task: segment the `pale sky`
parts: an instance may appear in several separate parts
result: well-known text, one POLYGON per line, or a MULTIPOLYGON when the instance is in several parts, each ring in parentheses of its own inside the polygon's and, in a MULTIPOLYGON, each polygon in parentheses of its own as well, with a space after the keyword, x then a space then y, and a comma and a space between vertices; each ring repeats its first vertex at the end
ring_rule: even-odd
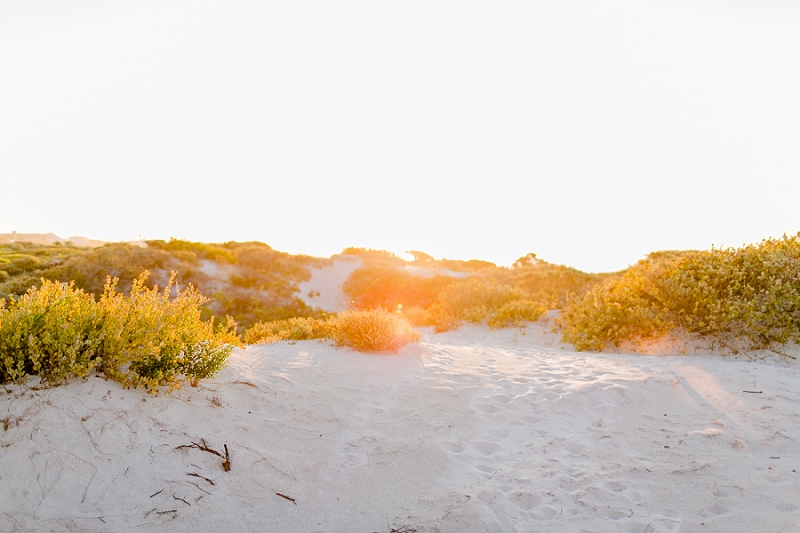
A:
POLYGON ((348 246, 424 251, 436 257, 488 260, 504 265, 527 253, 589 271, 620 270, 653 250, 736 246, 800 231, 800 1, 642 1, 404 2, 70 1, 3 0, 0 4, 0 232, 50 232, 109 240, 180 238, 207 242, 260 240, 287 252, 329 256, 348 246))

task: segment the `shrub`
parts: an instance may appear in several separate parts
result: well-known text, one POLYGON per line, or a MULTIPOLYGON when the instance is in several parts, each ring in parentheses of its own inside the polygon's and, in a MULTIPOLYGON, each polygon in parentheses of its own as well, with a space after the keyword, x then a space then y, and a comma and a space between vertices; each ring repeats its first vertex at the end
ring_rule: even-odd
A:
POLYGON ((490 316, 487 322, 491 328, 518 327, 527 322, 533 322, 538 320, 548 311, 545 307, 538 303, 527 300, 511 300, 490 316))
POLYGON ((70 284, 50 282, 44 282, 40 288, 34 288, 17 300, 12 300, 0 308, 0 381, 21 380, 32 374, 38 375, 47 383, 54 385, 64 382, 70 375, 84 376, 93 368, 102 345, 102 323, 98 320, 96 306, 92 297, 70 284))
POLYGON ((470 322, 480 322, 485 319, 491 314, 513 300, 523 299, 523 294, 511 287, 497 282, 493 279, 473 276, 457 283, 453 283, 442 292, 439 299, 442 310, 446 313, 451 315, 457 320, 466 320, 470 322))
POLYGON ((396 351, 411 342, 417 342, 420 337, 419 333, 415 332, 407 322, 397 315, 381 310, 352 310, 343 312, 332 319, 333 338, 337 345, 350 347, 362 351, 376 351, 389 350, 396 351))
POLYGON ((674 324, 661 301, 664 297, 658 286, 658 280, 663 272, 663 266, 646 259, 625 271, 620 278, 595 287, 581 299, 565 309, 557 323, 562 328, 562 341, 571 343, 579 350, 601 350, 610 345, 619 346, 624 342, 660 336, 674 328, 674 324))
POLYGON ((175 252, 192 253, 197 257, 222 263, 235 264, 237 261, 231 250, 221 245, 195 242, 172 238, 169 241, 157 240, 146 241, 149 247, 164 250, 176 255, 175 252))
POLYGON ((325 320, 298 317, 285 320, 257 323, 245 333, 245 341, 250 344, 319 339, 331 339, 339 346, 346 346, 362 351, 375 351, 390 350, 395 351, 411 342, 419 341, 420 335, 413 331, 409 323, 398 315, 382 310, 351 310, 325 320))
POLYGON ((188 378, 195 386, 198 380, 211 376, 221 369, 234 345, 242 345, 235 333, 235 325, 231 322, 215 331, 212 323, 200 320, 200 305, 206 301, 195 289, 189 287, 172 298, 174 275, 163 291, 143 286, 147 277, 146 272, 134 280, 128 297, 116 292, 117 280, 108 280, 99 303, 73 284, 41 280, 41 287, 34 287, 20 298, 0 306, 0 381, 21 380, 30 375, 37 375, 50 384, 60 384, 70 376, 84 376, 93 368, 126 386, 143 386, 155 392, 159 385, 169 385, 171 390, 188 378))
POLYGON ((416 262, 433 267, 457 268, 462 271, 472 270, 473 274, 466 278, 456 278, 442 275, 428 278, 417 276, 396 265, 374 261, 354 271, 343 286, 356 308, 397 310, 415 326, 433 326, 437 332, 455 329, 462 322, 487 322, 493 327, 520 326, 523 322, 537 320, 549 309, 561 309, 572 300, 581 298, 591 287, 612 276, 589 274, 564 266, 554 265, 538 259, 534 254, 529 254, 515 262, 514 268, 500 268, 490 263, 478 261, 437 261, 422 252, 412 251, 416 262))
POLYGON ((624 341, 659 336, 677 327, 708 338, 714 343, 733 349, 776 349, 789 341, 800 342, 800 233, 794 236, 767 240, 737 249, 716 249, 700 252, 670 252, 654 254, 629 269, 619 278, 596 288, 583 299, 568 307, 561 319, 564 341, 573 343, 579 349, 599 350, 609 345, 619 346, 624 341))
POLYGON ((434 326, 436 322, 432 312, 430 309, 426 309, 419 306, 412 306, 408 307, 403 307, 400 311, 401 314, 406 321, 413 326, 417 327, 422 326, 434 326))
POLYGON ((332 338, 331 327, 327 321, 313 318, 296 317, 285 320, 258 323, 245 332, 245 343, 250 344, 270 343, 285 340, 293 341, 332 338))
POLYGON ((213 321, 202 321, 200 306, 208 300, 191 286, 173 296, 174 274, 162 291, 144 286, 148 272, 133 281, 128 298, 116 291, 116 281, 109 280, 98 305, 104 324, 103 358, 98 368, 107 375, 129 386, 143 386, 153 391, 160 385, 169 385, 170 389, 178 387, 183 379, 189 379, 194 386, 198 380, 213 375, 222 368, 233 347, 241 345, 234 322, 229 319, 228 324, 215 331, 213 321))
POLYGON ((366 309, 382 308, 395 311, 399 305, 403 308, 418 307, 426 308, 436 302, 442 290, 453 282, 454 278, 443 276, 437 276, 426 278, 416 276, 399 267, 387 264, 373 264, 354 270, 343 286, 343 290, 351 297, 355 308, 366 309))

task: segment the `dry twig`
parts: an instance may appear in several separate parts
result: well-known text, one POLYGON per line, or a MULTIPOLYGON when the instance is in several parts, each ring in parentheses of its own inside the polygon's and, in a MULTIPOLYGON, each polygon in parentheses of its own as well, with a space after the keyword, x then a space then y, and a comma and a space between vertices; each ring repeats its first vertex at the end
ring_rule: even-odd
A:
POLYGON ((274 494, 278 495, 278 496, 290 501, 296 505, 297 505, 296 500, 293 498, 284 494, 277 492, 274 494))

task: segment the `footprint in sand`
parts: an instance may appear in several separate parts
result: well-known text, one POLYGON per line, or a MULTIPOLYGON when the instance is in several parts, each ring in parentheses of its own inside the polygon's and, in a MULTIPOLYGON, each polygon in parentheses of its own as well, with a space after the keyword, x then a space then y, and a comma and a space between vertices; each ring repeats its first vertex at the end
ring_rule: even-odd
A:
POLYGON ((624 512, 622 511, 618 511, 610 510, 608 513, 608 517, 612 520, 618 520, 628 516, 629 513, 624 512))
POLYGON ((541 502, 541 498, 527 492, 520 492, 511 496, 511 500, 513 501, 516 506, 524 510, 529 510, 538 506, 541 502))
POLYGON ((586 448, 586 447, 580 444, 576 443, 568 443, 563 446, 565 450, 572 455, 578 455, 582 453, 586 448))
POLYGON ((478 453, 485 456, 490 456, 494 454, 500 450, 500 446, 494 443, 483 441, 472 442, 471 447, 478 453))
POLYGON ((633 503, 641 503, 643 500, 643 496, 639 493, 635 491, 628 491, 627 490, 626 495, 633 503))
POLYGON ((511 402, 515 399, 513 397, 503 394, 495 394, 497 395, 492 395, 487 398, 487 400, 497 403, 506 404, 511 402))
POLYGON ((495 404, 480 404, 475 407, 479 411, 486 414, 491 414, 496 413, 501 411, 502 409, 501 407, 495 404))
POLYGON ((441 445, 442 448, 451 453, 459 453, 464 452, 465 448, 462 444, 455 442, 442 442, 441 445))
POLYGON ((540 506, 534 509, 531 514, 534 519, 541 520, 549 520, 555 517, 559 513, 551 507, 544 505, 546 506, 540 506))

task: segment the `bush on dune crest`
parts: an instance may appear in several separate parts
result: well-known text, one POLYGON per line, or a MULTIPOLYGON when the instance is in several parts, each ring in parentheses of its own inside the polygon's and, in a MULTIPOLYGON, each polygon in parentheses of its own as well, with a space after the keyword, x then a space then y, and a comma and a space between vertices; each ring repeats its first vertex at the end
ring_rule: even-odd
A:
POLYGON ((563 339, 581 350, 600 350, 609 346, 619 346, 624 342, 660 336, 674 329, 681 329, 710 339, 712 343, 735 351, 765 349, 775 350, 789 342, 800 343, 800 233, 794 236, 767 240, 737 249, 713 249, 709 251, 655 253, 627 270, 620 278, 597 287, 565 311, 561 318, 563 339))
MULTIPOLYGON (((582 297, 588 289, 609 275, 588 274, 565 266, 551 264, 536 258, 535 254, 529 254, 516 261, 512 268, 497 267, 487 262, 455 262, 464 272, 468 271, 464 265, 478 264, 466 277, 454 277, 447 275, 417 276, 395 264, 374 261, 353 272, 342 288, 350 295, 356 308, 398 310, 414 326, 433 326, 437 332, 455 329, 462 323, 487 323, 491 328, 510 327, 524 327, 525 323, 538 320, 550 309, 560 309, 572 300, 582 297)), ((454 261, 437 261, 420 252, 412 252, 424 268, 443 268, 454 261)))
POLYGON ((354 310, 343 312, 326 320, 310 318, 298 318, 257 324, 248 330, 244 340, 249 344, 318 339, 329 339, 339 346, 347 346, 360 351, 381 351, 388 350, 395 351, 412 342, 417 342, 421 336, 411 328, 409 323, 398 315, 381 310, 354 310))
POLYGON ((144 285, 147 277, 147 271, 133 282, 128 297, 116 291, 117 280, 109 280, 99 301, 70 283, 60 283, 46 280, 18 299, 5 302, 0 307, 0 381, 22 380, 31 375, 39 375, 42 380, 52 385, 63 383, 71 376, 85 376, 93 369, 127 386, 142 386, 154 392, 162 385, 168 385, 171 391, 187 378, 195 386, 200 379, 212 376, 222 368, 233 347, 241 344, 233 323, 215 330, 212 321, 201 321, 199 308, 206 299, 191 287, 179 292, 175 291, 173 280, 160 292, 157 287, 150 289, 144 285))

